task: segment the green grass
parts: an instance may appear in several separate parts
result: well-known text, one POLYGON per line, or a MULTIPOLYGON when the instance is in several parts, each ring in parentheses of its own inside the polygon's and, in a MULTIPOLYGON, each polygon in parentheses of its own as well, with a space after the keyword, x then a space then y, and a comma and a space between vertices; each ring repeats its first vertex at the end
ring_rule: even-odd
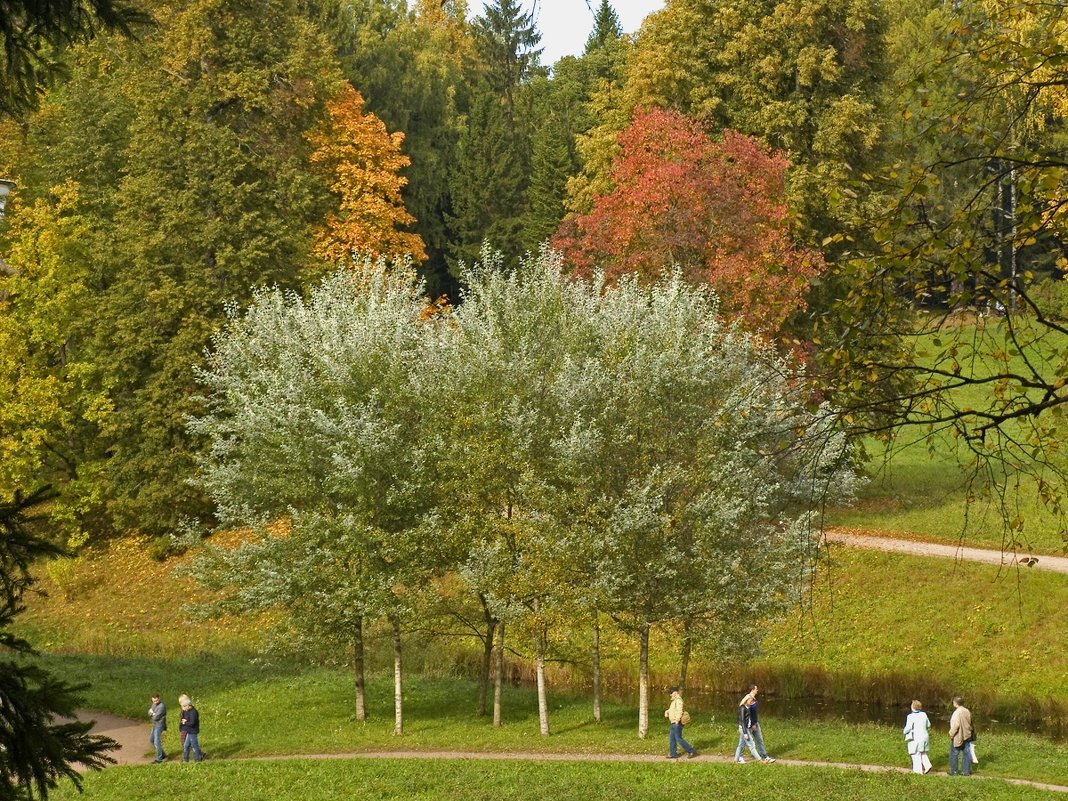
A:
MULTIPOLYGON (((1064 646, 1064 633, 1068 628, 1068 576, 1023 568, 1000 570, 993 566, 836 547, 831 567, 819 578, 808 609, 775 627, 764 646, 771 664, 819 666, 824 673, 851 677, 855 700, 878 700, 863 697, 866 676, 877 686, 880 676, 916 677, 914 692, 959 692, 995 706, 999 703, 1029 704, 1039 713, 1043 705, 1064 704, 1064 688, 1068 683, 1068 651, 1064 646)), ((840 687, 829 694, 849 699, 848 687, 840 687)), ((908 686, 897 689, 906 702, 908 686)))
MULTIPOLYGON (((1005 535, 1000 499, 977 496, 968 504, 967 476, 953 452, 953 444, 945 435, 902 441, 888 456, 879 452, 878 445, 871 445, 873 456, 868 468, 870 478, 853 507, 831 510, 828 520, 830 526, 865 529, 900 536, 979 547, 1012 550, 1012 537, 1005 535)), ((1020 476, 1020 486, 1009 493, 1012 518, 1019 514, 1024 518, 1024 528, 1013 535, 1019 540, 1018 549, 1034 554, 1063 554, 1066 545, 1059 522, 1055 515, 1038 500, 1033 480, 1020 476)))
MULTIPOLYGON (((667 753, 667 727, 661 715, 666 698, 653 696, 650 732, 645 741, 637 738, 637 709, 621 704, 605 704, 602 723, 593 722, 588 699, 554 691, 550 693, 551 737, 539 736, 536 697, 530 688, 506 687, 503 726, 495 730, 488 718, 475 716, 475 683, 463 679, 410 677, 405 689, 405 732, 400 738, 393 735, 392 685, 389 676, 373 676, 368 686, 369 720, 357 723, 352 712, 351 676, 345 671, 324 668, 303 669, 296 666, 261 669, 233 660, 207 660, 203 663, 55 656, 44 663, 63 677, 98 676, 88 697, 90 707, 141 718, 148 693, 159 687, 169 701, 180 691, 191 692, 202 715, 202 746, 215 758, 229 759, 270 755, 344 754, 349 752, 428 751, 454 750, 501 753, 633 754, 659 757, 667 753)), ((768 748, 776 757, 903 766, 909 764, 898 726, 848 723, 837 720, 810 722, 782 719, 765 714, 763 724, 768 748)), ((1039 737, 991 732, 980 719, 982 773, 1068 784, 1068 744, 1056 744, 1039 737)), ((694 706, 695 720, 687 729, 687 739, 707 754, 733 755, 737 735, 731 714, 714 714, 694 706)), ((937 768, 946 769, 948 747, 945 736, 935 735, 931 756, 937 768)), ((172 757, 177 749, 177 735, 171 730, 164 743, 172 757)))
POLYGON ((169 765, 114 769, 87 777, 83 797, 67 787, 53 796, 58 800, 83 798, 87 801, 128 801, 132 799, 175 801, 197 798, 239 798, 243 801, 339 801, 392 799, 444 801, 450 799, 469 801, 543 801, 556 798, 666 801, 744 798, 750 801, 806 801, 831 797, 839 801, 966 801, 970 799, 1026 801, 1064 796, 1047 791, 995 781, 849 770, 753 765, 744 766, 703 763, 675 764, 444 760, 352 760, 328 761, 306 760, 268 763, 208 762, 198 765, 169 765))
MULTIPOLYGON (((1033 480, 1025 477, 1017 488, 1018 470, 1011 468, 996 477, 1007 486, 1008 514, 998 508, 998 492, 992 505, 979 495, 974 503, 966 504, 968 477, 962 465, 970 464, 973 456, 962 441, 945 432, 930 434, 922 426, 899 430, 888 460, 878 443, 868 442, 871 459, 868 469, 873 478, 853 510, 834 510, 830 518, 833 525, 856 527, 949 542, 965 541, 968 545, 1011 549, 1013 536, 1019 540, 1019 547, 1038 553, 1062 553, 1066 546, 1063 524, 1038 501, 1033 480), (1012 520, 1018 513, 1024 519, 1023 529, 1006 538, 1002 518, 1012 520)), ((940 332, 917 337, 915 344, 917 362, 951 370, 956 363, 965 375, 983 376, 1004 369, 1026 376, 1029 368, 1020 352, 1006 340, 1005 322, 1000 318, 986 318, 945 326, 940 332)), ((1054 376, 1068 349, 1068 336, 1044 330, 1026 331, 1026 326, 1018 332, 1029 363, 1036 365, 1048 376, 1054 376)), ((951 393, 957 408, 985 409, 990 406, 996 388, 987 385, 966 387, 951 393)), ((1025 444, 1032 440, 1029 419, 1004 423, 1005 431, 1025 444)), ((1048 454, 1068 469, 1068 452, 1048 454)), ((1003 387, 1008 396, 1024 391, 1018 387, 1003 387)), ((1047 425, 1056 419, 1047 413, 1042 419, 1047 425)), ((1059 434, 1046 434, 1046 438, 1056 440, 1059 434)), ((1024 393, 1037 398, 1032 389, 1024 393)), ((978 492, 978 482, 971 489, 978 492)))

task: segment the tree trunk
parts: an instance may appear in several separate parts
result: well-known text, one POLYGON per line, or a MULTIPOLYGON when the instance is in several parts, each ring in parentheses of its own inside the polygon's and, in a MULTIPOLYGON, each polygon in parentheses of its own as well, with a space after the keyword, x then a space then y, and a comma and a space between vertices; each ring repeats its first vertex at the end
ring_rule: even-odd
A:
POLYGON ((394 691, 395 721, 394 736, 403 735, 403 704, 402 681, 402 657, 401 634, 401 624, 399 616, 391 616, 393 632, 394 670, 394 691))
POLYGON ((591 652, 593 705, 593 716, 595 721, 601 722, 601 677, 599 631, 599 619, 595 610, 593 621, 591 652))
POLYGON ((353 629, 354 669, 355 695, 355 709, 356 721, 366 721, 365 686, 365 666, 362 621, 362 617, 357 617, 353 629))
POLYGON ((479 597, 483 610, 484 619, 486 626, 486 632, 483 642, 484 646, 481 665, 477 716, 486 716, 487 700, 494 645, 494 638, 497 622, 490 611, 484 595, 480 593, 479 597))
MULTIPOLYGON (((546 690, 545 671, 545 658, 546 638, 544 626, 539 624, 536 640, 536 676, 539 718, 540 732, 542 736, 550 735, 549 718, 546 690)), ((535 601, 535 614, 538 609, 538 605, 535 601)))
POLYGON ((681 693, 685 694, 685 690, 688 672, 688 668, 692 653, 692 619, 688 617, 684 620, 684 625, 678 682, 681 693))
POLYGON ((640 643, 639 694, 639 718, 638 735, 640 739, 645 739, 649 729, 649 668, 648 664, 650 627, 648 623, 644 623, 639 631, 640 643))
POLYGON ((497 636, 496 663, 494 685, 493 726, 499 728, 502 724, 502 691, 504 676, 504 659, 505 625, 503 621, 499 621, 497 625, 497 636))

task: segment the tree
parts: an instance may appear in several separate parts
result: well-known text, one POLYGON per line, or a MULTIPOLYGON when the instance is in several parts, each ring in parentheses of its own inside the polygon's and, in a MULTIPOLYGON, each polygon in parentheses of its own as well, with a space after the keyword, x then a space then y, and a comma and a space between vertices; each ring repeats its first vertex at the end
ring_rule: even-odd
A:
POLYGON ((623 36, 623 31, 618 15, 608 0, 601 0, 594 17, 594 25, 587 40, 584 52, 588 55, 594 51, 608 46, 623 36))
MULTIPOLYGON (((174 476, 189 475, 198 446, 186 434, 183 417, 192 411, 193 369, 230 299, 247 299, 255 285, 298 286, 324 266, 309 255, 313 232, 331 209, 329 187, 312 172, 308 134, 323 122, 326 102, 344 83, 324 41, 286 0, 274 0, 255 11, 229 0, 200 0, 159 10, 159 27, 136 48, 121 40, 95 43, 71 60, 75 80, 69 91, 57 90, 26 127, 33 147, 25 150, 29 163, 18 165, 21 201, 66 202, 63 213, 78 219, 78 241, 61 245, 81 260, 65 269, 80 277, 81 304, 59 305, 35 290, 21 296, 20 313, 46 319, 57 336, 28 367, 48 372, 58 360, 93 366, 73 386, 86 397, 73 405, 96 414, 80 421, 76 432, 51 429, 46 443, 67 473, 42 475, 39 480, 53 481, 66 501, 68 488, 89 501, 80 518, 94 529, 133 528, 154 536, 170 535, 182 519, 206 513, 208 499, 174 476), (66 168, 75 168, 86 185, 75 194, 51 191, 66 181, 66 168)), ((37 267, 8 258, 12 271, 32 273, 37 267)))
POLYGON ((455 294, 455 284, 449 274, 445 258, 448 234, 446 215, 449 209, 450 175, 460 130, 460 113, 469 106, 471 65, 476 61, 467 18, 467 4, 461 0, 417 0, 405 11, 402 4, 377 2, 355 3, 344 0, 325 0, 310 14, 331 39, 347 77, 366 99, 367 109, 383 120, 390 130, 404 132, 403 152, 412 161, 401 173, 407 181, 402 190, 405 207, 415 218, 410 229, 420 236, 427 250, 427 260, 420 268, 428 279, 428 295, 455 294))
POLYGON ((522 233, 531 156, 531 98, 526 84, 541 72, 538 64, 540 36, 529 13, 523 13, 515 0, 494 0, 471 25, 478 60, 472 77, 471 98, 457 148, 457 155, 450 181, 451 210, 447 217, 451 232, 449 253, 451 270, 456 271, 460 263, 473 264, 486 241, 510 259, 517 259, 523 252, 522 233))
POLYGON ((29 570, 31 563, 40 558, 60 555, 63 551, 33 531, 42 518, 34 514, 54 496, 47 490, 41 490, 27 497, 17 496, 12 500, 0 502, 0 646, 9 658, 0 663, 0 696, 4 700, 0 710, 0 798, 13 801, 24 799, 46 799, 62 778, 69 778, 80 790, 81 774, 76 765, 98 770, 115 761, 107 753, 119 746, 110 738, 90 734, 93 722, 55 722, 55 717, 72 718, 80 700, 78 694, 86 685, 73 686, 56 679, 43 669, 24 660, 35 653, 29 643, 9 632, 14 618, 21 609, 23 596, 33 583, 29 570))
POLYGON ((706 290, 686 286, 677 274, 643 289, 631 275, 612 288, 596 284, 585 288, 593 332, 569 368, 569 427, 556 444, 565 465, 552 511, 568 532, 566 550, 574 583, 597 608, 638 639, 640 738, 648 732, 648 665, 651 629, 655 626, 675 627, 691 620, 704 635, 702 644, 714 653, 739 653, 737 620, 761 621, 781 612, 792 592, 804 588, 815 548, 813 512, 827 495, 849 492, 853 480, 846 461, 845 440, 807 409, 802 386, 779 359, 754 339, 719 322, 706 290))
POLYGON ((723 314, 744 317, 751 329, 773 334, 791 312, 804 307, 804 294, 810 281, 822 270, 819 255, 795 245, 790 238, 784 179, 788 163, 781 153, 771 153, 750 138, 726 130, 720 143, 711 141, 696 123, 677 113, 657 109, 636 113, 632 125, 620 135, 620 151, 612 170, 613 190, 595 199, 593 210, 566 222, 554 242, 575 265, 585 271, 603 269, 612 278, 631 272, 653 281, 678 266, 690 282, 710 284, 721 299, 723 314))
POLYGON ((1063 128, 1066 32, 1065 10, 1038 3, 1007 4, 978 2, 957 4, 928 47, 927 61, 900 86, 902 135, 927 138, 932 144, 869 177, 883 198, 883 213, 866 220, 874 231, 875 247, 857 246, 842 272, 854 288, 827 316, 823 353, 844 378, 833 388, 858 430, 885 435, 914 427, 928 435, 944 432, 960 446, 961 459, 968 472, 969 498, 994 503, 1004 521, 1006 550, 1022 549, 1025 522, 1012 499, 1030 475, 1037 497, 1062 514, 1065 480, 1063 456, 1066 359, 1064 343, 1068 328, 1041 305, 1034 280, 1049 252, 1063 254, 1066 231, 1063 211, 1068 167, 1055 143, 1063 128))
POLYGON ((483 14, 475 18, 472 29, 477 51, 484 64, 485 76, 491 92, 503 100, 510 118, 515 119, 517 109, 515 91, 538 72, 541 34, 537 31, 532 12, 523 12, 517 0, 494 0, 485 6, 483 14))
POLYGON ((200 463, 199 483, 215 501, 221 526, 252 526, 260 535, 239 547, 209 546, 194 573, 225 593, 220 609, 281 608, 300 636, 345 642, 355 652, 357 720, 364 718, 362 637, 364 621, 388 618, 395 642, 396 734, 403 730, 400 649, 401 628, 434 573, 444 568, 449 537, 433 536, 428 478, 436 440, 422 423, 430 392, 422 365, 430 321, 419 286, 407 269, 376 263, 359 272, 344 269, 325 280, 306 300, 277 290, 259 292, 245 315, 232 317, 227 328, 215 338, 207 369, 199 374, 209 393, 204 411, 190 422, 191 431, 211 443, 200 463))
MULTIPOLYGON (((800 239, 811 245, 847 228, 864 197, 856 195, 852 177, 877 161, 880 121, 876 100, 881 85, 883 17, 882 6, 855 0, 672 0, 646 20, 629 60, 625 90, 611 99, 612 113, 605 113, 600 124, 609 130, 595 133, 590 144, 611 151, 611 137, 629 123, 633 110, 654 107, 675 109, 703 123, 710 130, 728 128, 753 137, 788 155, 792 165, 788 186, 790 205, 800 217, 800 239)), ((597 159, 587 156, 587 170, 606 169, 612 153, 599 151, 597 159)), ((597 182, 598 173, 585 180, 597 182)))
POLYGON ((135 4, 105 0, 3 0, 0 8, 0 117, 18 114, 35 109, 41 91, 62 73, 62 56, 68 48, 91 38, 100 31, 118 31, 131 36, 137 27, 148 22, 149 16, 135 4))
POLYGON ((460 353, 444 358, 447 391, 443 399, 449 487, 442 521, 473 543, 463 572, 474 590, 488 596, 512 630, 525 625, 532 636, 536 668, 544 659, 556 608, 573 618, 600 610, 638 638, 642 699, 638 733, 647 733, 649 635, 654 626, 676 627, 689 619, 702 644, 716 652, 739 653, 738 618, 758 622, 786 608, 792 589, 803 589, 815 550, 813 511, 825 498, 851 489, 844 438, 830 429, 826 414, 806 410, 805 382, 756 340, 719 322, 706 290, 690 288, 676 275, 644 288, 630 275, 614 285, 565 278, 559 256, 547 253, 510 273, 491 261, 465 277, 468 294, 455 316, 460 353))
POLYGON ((419 235, 400 230, 414 222, 414 218, 405 210, 400 192, 406 182, 399 172, 411 162, 401 151, 403 133, 388 134, 381 119, 363 112, 363 99, 357 91, 346 85, 337 97, 327 103, 328 122, 310 137, 315 149, 309 158, 327 174, 332 190, 339 199, 340 212, 328 214, 325 229, 317 235, 315 253, 328 261, 351 260, 355 255, 389 259, 413 258, 417 263, 427 257, 419 235))
MULTIPOLYGON (((574 362, 583 358, 582 343, 588 331, 592 300, 584 286, 570 285, 536 259, 517 271, 507 271, 500 254, 484 250, 478 265, 460 274, 465 288, 462 304, 452 316, 454 339, 440 361, 445 381, 438 412, 447 447, 443 475, 441 514, 448 528, 462 531, 469 544, 461 573, 474 594, 484 602, 497 636, 497 666, 501 667, 506 630, 528 632, 537 679, 541 734, 550 734, 545 667, 555 612, 568 607, 571 594, 562 586, 562 567, 571 557, 561 549, 561 520, 548 514, 547 498, 562 490, 559 438, 567 432, 573 415, 567 404, 574 362)), ((494 725, 501 725, 500 673, 496 675, 494 725)))

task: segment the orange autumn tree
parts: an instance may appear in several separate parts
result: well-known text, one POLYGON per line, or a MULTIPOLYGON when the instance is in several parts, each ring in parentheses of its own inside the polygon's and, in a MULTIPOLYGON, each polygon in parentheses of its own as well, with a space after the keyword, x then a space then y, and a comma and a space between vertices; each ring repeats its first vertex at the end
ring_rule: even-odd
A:
POLYGON ((612 188, 595 199, 591 212, 566 219, 551 242, 581 274, 599 268, 610 280, 628 272, 653 281, 676 267, 690 283, 709 283, 719 296, 723 315, 742 318, 751 330, 767 334, 776 332, 791 312, 804 307, 805 291, 824 265, 820 254, 793 243, 789 230, 790 216, 786 201, 785 176, 790 163, 782 153, 769 150, 756 139, 728 130, 715 141, 696 122, 677 112, 655 109, 635 112, 631 125, 619 134, 620 151, 612 164, 612 188))
POLYGON ((327 104, 328 117, 321 129, 308 136, 315 149, 310 157, 311 163, 322 171, 338 201, 337 211, 330 213, 314 244, 314 254, 330 261, 349 260, 355 255, 389 259, 410 256, 419 263, 426 259, 425 246, 419 235, 403 229, 416 220, 404 207, 401 191, 408 181, 399 172, 410 164, 410 159, 401 152, 403 132, 388 133, 384 122, 372 113, 363 113, 364 99, 353 87, 347 85, 342 92, 327 104))

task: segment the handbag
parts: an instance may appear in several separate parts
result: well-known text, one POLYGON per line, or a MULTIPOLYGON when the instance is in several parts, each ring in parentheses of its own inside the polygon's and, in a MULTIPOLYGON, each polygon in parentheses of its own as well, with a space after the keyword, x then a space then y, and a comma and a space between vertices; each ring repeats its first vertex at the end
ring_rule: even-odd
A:
POLYGON ((691 721, 691 717, 689 712, 684 709, 680 717, 680 724, 684 725, 688 725, 691 721))

